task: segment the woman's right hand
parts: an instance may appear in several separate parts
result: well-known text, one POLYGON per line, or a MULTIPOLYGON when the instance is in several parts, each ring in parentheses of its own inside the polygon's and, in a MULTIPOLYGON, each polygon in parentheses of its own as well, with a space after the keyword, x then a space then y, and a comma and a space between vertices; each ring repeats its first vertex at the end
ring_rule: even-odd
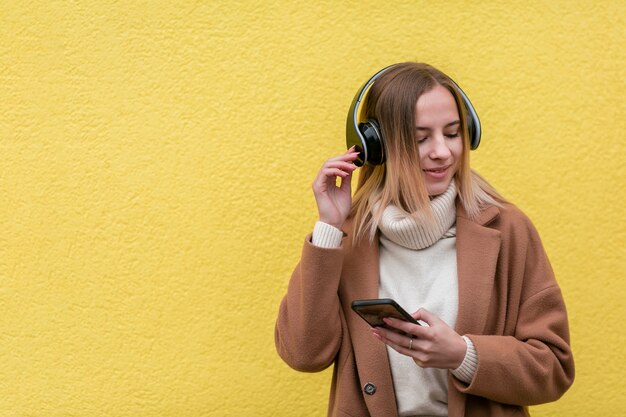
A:
POLYGON ((350 213, 351 207, 351 185, 352 173, 358 167, 352 162, 358 158, 359 153, 352 147, 343 154, 326 161, 323 165, 314 181, 312 186, 319 213, 319 220, 340 229, 350 213), (341 180, 341 184, 337 187, 337 180, 338 176, 341 180))

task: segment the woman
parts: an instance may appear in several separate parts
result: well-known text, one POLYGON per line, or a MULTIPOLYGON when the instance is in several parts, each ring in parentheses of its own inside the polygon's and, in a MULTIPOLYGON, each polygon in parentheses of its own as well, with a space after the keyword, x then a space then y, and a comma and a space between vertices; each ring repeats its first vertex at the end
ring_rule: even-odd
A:
POLYGON ((328 416, 528 416, 527 406, 556 400, 571 386, 575 375, 564 302, 536 230, 526 216, 500 196, 490 185, 470 169, 468 116, 462 92, 448 76, 426 64, 406 63, 389 67, 373 83, 366 97, 366 114, 376 122, 384 141, 385 164, 363 166, 356 192, 351 198, 351 178, 363 154, 355 147, 325 162, 312 185, 319 213, 312 235, 305 240, 301 259, 293 273, 277 319, 275 336, 277 351, 286 363, 299 371, 314 372, 334 365, 328 416), (350 307, 355 299, 393 298, 424 325, 386 318, 387 327, 370 328, 350 307))

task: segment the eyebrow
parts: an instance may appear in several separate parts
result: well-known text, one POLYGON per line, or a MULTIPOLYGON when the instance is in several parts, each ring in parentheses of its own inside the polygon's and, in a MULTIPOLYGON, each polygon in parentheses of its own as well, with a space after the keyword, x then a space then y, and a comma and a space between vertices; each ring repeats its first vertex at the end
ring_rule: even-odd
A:
MULTIPOLYGON (((444 128, 446 128, 451 127, 455 125, 460 124, 460 120, 456 120, 445 125, 444 128)), ((430 128, 426 127, 416 126, 416 130, 431 130, 430 128)))

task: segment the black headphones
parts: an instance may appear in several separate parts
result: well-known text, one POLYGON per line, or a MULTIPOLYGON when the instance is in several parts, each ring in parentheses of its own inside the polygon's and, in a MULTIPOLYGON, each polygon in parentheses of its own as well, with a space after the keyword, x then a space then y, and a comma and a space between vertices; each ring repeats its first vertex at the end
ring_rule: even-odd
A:
MULTIPOLYGON (((347 148, 354 146, 359 153, 358 159, 354 161, 354 165, 361 166, 367 163, 374 165, 382 165, 385 161, 385 153, 383 139, 378 121, 374 119, 366 119, 364 103, 368 92, 373 83, 385 72, 396 65, 395 64, 382 69, 375 74, 359 89, 350 106, 347 117, 346 132, 346 140, 347 148)), ((466 108, 468 118, 467 122, 470 138, 470 149, 473 150, 479 146, 481 135, 481 125, 475 110, 469 99, 459 86, 452 80, 462 98, 466 108)))

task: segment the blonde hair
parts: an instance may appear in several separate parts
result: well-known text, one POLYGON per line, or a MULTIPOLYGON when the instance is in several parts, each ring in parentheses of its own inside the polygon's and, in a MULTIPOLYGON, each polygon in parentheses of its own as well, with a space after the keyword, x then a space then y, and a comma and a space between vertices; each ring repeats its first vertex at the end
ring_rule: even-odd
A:
POLYGON ((373 242, 385 208, 392 204, 414 217, 433 219, 429 196, 421 172, 418 144, 415 138, 415 111, 419 97, 439 85, 448 89, 455 99, 460 116, 463 141, 462 157, 457 171, 454 176, 460 201, 464 209, 471 218, 476 218, 484 207, 491 205, 500 206, 505 200, 497 191, 475 172, 470 169, 469 158, 469 139, 466 110, 461 96, 453 81, 442 72, 427 64, 407 62, 395 65, 380 76, 374 83, 369 91, 365 105, 367 117, 378 120, 384 140, 385 164, 376 166, 366 165, 362 168, 353 201, 351 215, 354 219, 355 242, 366 237, 373 242))

